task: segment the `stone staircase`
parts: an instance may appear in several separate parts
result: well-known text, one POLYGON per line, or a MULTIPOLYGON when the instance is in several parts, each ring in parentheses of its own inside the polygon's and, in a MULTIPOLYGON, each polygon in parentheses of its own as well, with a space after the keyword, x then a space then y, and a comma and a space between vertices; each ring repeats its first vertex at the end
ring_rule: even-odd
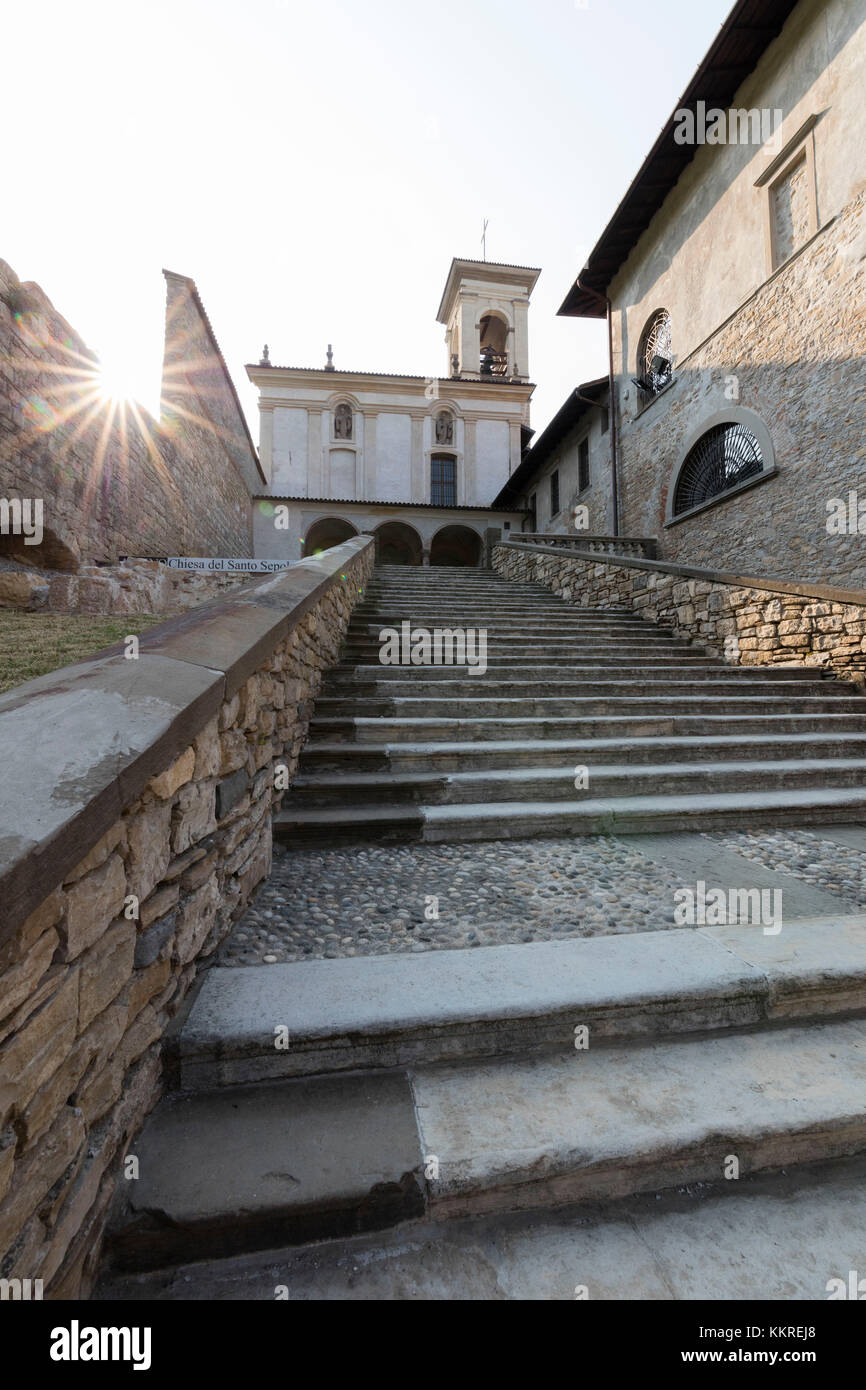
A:
MULTIPOLYGON (((169 1091, 134 1144, 140 1178, 120 1185, 99 1295, 110 1299, 189 1298, 345 1298, 573 1298, 579 1285, 593 1298, 826 1298, 826 1282, 861 1267, 866 1240, 866 916, 786 921, 778 935, 738 924, 415 954, 371 956, 208 971, 165 1046, 169 1091)), ((621 612, 585 612, 483 572, 382 570, 352 626, 346 653, 319 700, 301 777, 280 829, 284 839, 495 836, 640 825, 866 819, 864 703, 841 686, 791 670, 732 670, 621 612), (377 630, 406 618, 427 626, 487 624, 491 637, 488 675, 379 667, 377 630), (573 796, 575 765, 590 765, 594 806, 573 796)))
POLYGON ((274 826, 277 837, 289 847, 344 842, 457 841, 622 832, 856 821, 866 813, 866 698, 840 681, 798 667, 732 667, 626 610, 576 608, 538 586, 511 583, 491 571, 380 567, 352 619, 340 664, 325 680, 291 792, 274 826), (445 666, 385 666, 379 663, 380 629, 408 622, 414 627, 487 629, 487 672, 445 666), (575 789, 578 768, 587 769, 586 785, 575 789))
MULTIPOLYGON (((859 1195, 866 1149, 866 918, 789 923, 779 938, 739 926, 437 953, 211 971, 171 1047, 175 1091, 159 1105, 135 1145, 140 1179, 122 1185, 127 1204, 113 1218, 109 1244, 111 1268, 97 1294, 110 1298, 208 1298, 215 1280, 233 1298, 270 1298, 304 1266, 308 1297, 329 1296, 315 1270, 356 1270, 340 1297, 370 1297, 371 1269, 418 1246, 435 1265, 455 1243, 462 1251, 439 1297, 526 1296, 507 1254, 519 1213, 532 1211, 535 1246, 522 1275, 573 1250, 571 1283, 588 1285, 591 1297, 825 1298, 826 1281, 856 1267, 866 1240, 866 1211, 859 1195), (635 1270, 622 1260, 623 1230, 638 1229, 645 1258, 635 1270), (466 1243, 493 1251, 480 1272, 467 1265, 466 1243), (633 1203, 650 1196, 652 1222, 642 1231, 633 1203), (768 1258, 768 1228, 777 1253, 788 1245, 785 1261, 768 1258), (719 1263, 719 1244, 730 1246, 728 1269, 719 1263), (498 1260, 497 1293, 485 1283, 498 1260), (280 1029, 288 1029, 288 1046, 274 1045, 280 1029)), ((426 1297, 421 1269, 418 1292, 407 1295, 398 1267, 386 1297, 426 1297)))

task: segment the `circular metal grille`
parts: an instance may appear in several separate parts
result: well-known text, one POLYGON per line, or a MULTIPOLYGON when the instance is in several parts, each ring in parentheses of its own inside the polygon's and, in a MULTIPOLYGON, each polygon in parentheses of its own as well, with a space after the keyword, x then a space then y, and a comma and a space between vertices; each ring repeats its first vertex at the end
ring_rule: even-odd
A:
POLYGON ((727 423, 714 427, 701 437, 688 454, 678 478, 672 515, 677 516, 727 491, 763 470, 763 458, 758 440, 743 424, 727 423))

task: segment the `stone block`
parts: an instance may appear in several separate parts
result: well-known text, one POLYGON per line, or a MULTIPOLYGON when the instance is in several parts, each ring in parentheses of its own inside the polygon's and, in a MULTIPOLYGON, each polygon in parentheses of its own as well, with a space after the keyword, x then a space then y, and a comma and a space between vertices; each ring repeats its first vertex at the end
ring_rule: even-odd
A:
POLYGON ((128 875, 128 892, 137 896, 140 903, 144 902, 163 878, 171 858, 170 834, 172 807, 169 802, 157 801, 147 805, 129 818, 128 834, 129 848, 128 875))
POLYGON ((181 854, 216 829, 215 802, 217 789, 213 783, 195 783, 185 787, 181 792, 174 807, 171 840, 171 848, 175 854, 181 854))
POLYGON ((217 784, 216 791, 216 818, 221 821, 232 811, 245 794, 250 784, 250 777, 244 766, 217 784))
POLYGON ((22 1017, 16 1031, 7 1037, 0 1049, 0 1075, 5 1083, 0 1094, 0 1126, 5 1124, 12 1110, 21 1113, 39 1089, 58 1067, 77 1035, 78 1005, 78 970, 56 967, 49 981, 45 982, 38 996, 38 1005, 27 1017, 22 1017))
POLYGON ((126 850, 126 822, 119 819, 102 837, 88 854, 66 877, 67 884, 77 881, 86 874, 101 866, 116 849, 122 855, 126 850))
POLYGON ((167 799, 173 796, 176 791, 190 781, 194 773, 196 760, 195 748, 191 746, 177 759, 167 771, 151 779, 148 790, 161 799, 167 799))
POLYGON ((178 920, 177 935, 177 957, 183 966, 195 958, 211 927, 218 907, 220 896, 215 872, 213 877, 182 904, 178 920))
POLYGON ((118 853, 112 853, 101 867, 92 871, 71 885, 67 893, 67 909, 64 936, 64 951, 66 959, 73 959, 99 939, 109 925, 122 911, 127 884, 123 861, 118 853))
POLYGON ((152 894, 141 906, 138 920, 140 929, 148 928, 151 923, 164 916, 177 902, 179 894, 179 888, 176 883, 165 885, 152 894))
POLYGON ((79 1031, 83 1031, 95 1017, 105 1009, 109 1003, 119 995, 132 975, 137 934, 135 921, 122 920, 114 925, 80 960, 79 1031))

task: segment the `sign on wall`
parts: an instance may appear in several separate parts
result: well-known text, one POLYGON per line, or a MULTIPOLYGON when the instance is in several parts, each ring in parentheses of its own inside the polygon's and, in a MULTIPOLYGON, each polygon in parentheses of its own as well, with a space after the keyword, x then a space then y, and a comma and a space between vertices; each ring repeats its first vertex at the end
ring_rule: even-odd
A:
POLYGON ((293 562, 289 561, 283 562, 273 560, 209 557, 160 557, 160 563, 172 569, 204 572, 265 573, 274 573, 291 567, 293 562))

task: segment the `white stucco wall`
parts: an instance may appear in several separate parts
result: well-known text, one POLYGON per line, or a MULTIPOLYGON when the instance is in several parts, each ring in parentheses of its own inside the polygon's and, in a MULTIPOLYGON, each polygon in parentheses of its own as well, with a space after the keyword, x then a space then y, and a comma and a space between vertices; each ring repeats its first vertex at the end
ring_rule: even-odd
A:
POLYGON ((375 496, 378 500, 422 500, 410 498, 411 458, 411 417, 407 414, 385 413, 378 416, 377 427, 376 468, 375 496))
POLYGON ((273 460, 272 487, 274 492, 307 495, 307 442, 308 414, 305 409, 293 408, 276 408, 273 412, 273 460))
POLYGON ((356 496, 356 456, 354 450, 342 449, 330 449, 330 477, 329 496, 336 498, 351 498, 356 496))
POLYGON ((490 420, 478 419, 476 426, 476 446, 474 486, 467 497, 467 504, 489 505, 508 478, 508 465, 510 436, 509 425, 506 420, 490 420))

